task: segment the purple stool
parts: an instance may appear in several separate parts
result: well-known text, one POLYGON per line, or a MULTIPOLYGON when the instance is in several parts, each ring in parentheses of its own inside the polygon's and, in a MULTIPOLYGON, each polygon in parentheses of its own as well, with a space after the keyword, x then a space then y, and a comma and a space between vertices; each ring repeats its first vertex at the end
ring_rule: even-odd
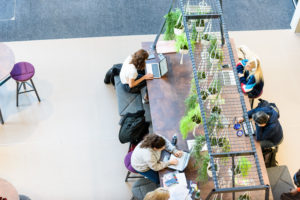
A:
POLYGON ((40 99, 38 93, 32 80, 33 75, 34 77, 35 70, 32 64, 31 64, 27 62, 20 62, 15 64, 10 74, 11 74, 11 77, 16 81, 17 85, 17 93, 16 104, 18 107, 19 99, 19 94, 30 92, 34 91, 37 97, 39 102, 40 102, 40 99), (27 90, 26 88, 26 84, 30 86, 33 89, 31 90, 27 90), (23 86, 24 89, 21 93, 21 88, 23 86), (26 81, 30 80, 31 84, 30 84, 26 81))
POLYGON ((126 167, 128 170, 128 172, 125 179, 125 182, 127 182, 129 178, 143 178, 143 176, 130 176, 131 173, 138 173, 131 165, 131 159, 132 153, 133 151, 130 152, 129 151, 125 157, 124 162, 124 163, 126 167))

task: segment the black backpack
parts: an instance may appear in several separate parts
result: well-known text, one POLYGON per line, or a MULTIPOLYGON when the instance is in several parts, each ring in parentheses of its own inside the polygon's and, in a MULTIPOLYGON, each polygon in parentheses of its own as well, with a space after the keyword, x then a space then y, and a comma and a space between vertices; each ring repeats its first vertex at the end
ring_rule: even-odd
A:
POLYGON ((121 127, 119 133, 119 139, 121 143, 125 143, 129 142, 135 145, 138 144, 149 131, 148 130, 150 124, 149 123, 145 121, 144 110, 140 110, 135 113, 128 113, 123 116, 120 123, 121 127))
POLYGON ((107 72, 105 76, 104 81, 105 84, 110 84, 111 82, 114 86, 115 85, 114 78, 114 76, 119 75, 120 72, 122 67, 122 64, 116 64, 112 66, 107 72))
POLYGON ((258 98, 259 102, 257 107, 272 107, 278 114, 278 119, 280 116, 279 110, 275 103, 269 103, 269 102, 265 100, 260 98, 259 100, 258 98))

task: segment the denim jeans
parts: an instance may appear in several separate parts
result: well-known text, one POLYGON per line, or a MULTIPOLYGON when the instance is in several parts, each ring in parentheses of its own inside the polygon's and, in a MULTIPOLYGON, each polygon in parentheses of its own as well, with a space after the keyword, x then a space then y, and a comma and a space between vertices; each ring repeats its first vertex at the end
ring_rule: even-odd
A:
POLYGON ((137 171, 137 172, 146 177, 153 182, 157 184, 161 184, 160 183, 158 172, 151 169, 145 172, 141 172, 137 171))
MULTIPOLYGON (((144 80, 141 82, 136 86, 132 88, 129 87, 129 84, 123 84, 123 88, 126 89, 124 90, 130 93, 139 93, 142 88, 146 86, 146 80, 144 80)), ((136 79, 134 80, 137 80, 144 76, 145 75, 145 71, 138 71, 138 75, 136 79)))

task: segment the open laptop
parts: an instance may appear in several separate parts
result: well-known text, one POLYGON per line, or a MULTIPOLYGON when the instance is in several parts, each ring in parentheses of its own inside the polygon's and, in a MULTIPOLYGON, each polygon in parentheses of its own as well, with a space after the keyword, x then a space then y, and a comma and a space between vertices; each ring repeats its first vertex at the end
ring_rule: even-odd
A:
POLYGON ((176 165, 169 165, 168 168, 180 171, 182 171, 187 167, 190 157, 190 153, 184 152, 183 150, 183 154, 180 158, 173 156, 175 155, 168 153, 170 152, 164 151, 163 150, 161 157, 162 155, 162 161, 166 162, 167 161, 174 158, 178 160, 178 164, 176 165))
POLYGON ((152 63, 146 64, 146 72, 149 73, 153 74, 153 77, 156 78, 160 78, 166 74, 168 70, 166 57, 162 54, 158 54, 159 62, 152 63))

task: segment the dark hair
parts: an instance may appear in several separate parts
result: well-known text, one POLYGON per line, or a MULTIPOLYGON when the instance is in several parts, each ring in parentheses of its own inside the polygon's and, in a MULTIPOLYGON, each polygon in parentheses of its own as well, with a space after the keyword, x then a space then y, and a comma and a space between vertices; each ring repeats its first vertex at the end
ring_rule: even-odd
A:
POLYGON ((145 69, 146 64, 145 61, 148 57, 149 56, 148 52, 142 49, 139 50, 132 55, 132 61, 131 59, 130 64, 133 64, 136 68, 137 70, 141 70, 145 69))
POLYGON ((257 111, 259 112, 254 113, 252 117, 254 121, 258 124, 265 124, 267 123, 269 119, 269 115, 262 111, 257 111))
POLYGON ((165 142, 164 138, 163 138, 160 136, 154 134, 150 134, 146 136, 142 142, 141 147, 142 148, 154 148, 159 149, 165 146, 166 142, 165 142))
POLYGON ((295 173, 294 177, 293 177, 295 185, 298 187, 300 187, 300 168, 297 173, 295 173))

